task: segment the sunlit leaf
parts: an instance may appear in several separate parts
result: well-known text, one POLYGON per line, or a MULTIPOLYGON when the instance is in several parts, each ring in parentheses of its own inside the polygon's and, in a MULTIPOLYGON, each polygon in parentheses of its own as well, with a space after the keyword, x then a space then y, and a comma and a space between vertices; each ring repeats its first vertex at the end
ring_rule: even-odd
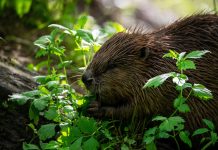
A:
POLYGON ((28 144, 25 142, 24 142, 22 147, 23 149, 24 150, 40 150, 40 148, 36 145, 32 144, 28 144))
POLYGON ((177 75, 173 78, 172 82, 173 80, 173 83, 175 83, 179 86, 183 86, 186 82, 188 79, 188 77, 186 75, 182 74, 175 74, 177 75))
POLYGON ((90 31, 82 29, 80 29, 76 31, 78 33, 76 35, 80 37, 84 40, 89 43, 94 42, 94 39, 90 31))
POLYGON ((9 100, 14 101, 16 101, 19 105, 23 105, 24 104, 28 101, 29 97, 26 96, 21 94, 14 94, 10 96, 9 100))
POLYGON ((188 82, 184 83, 182 86, 178 86, 177 84, 176 89, 176 90, 181 91, 181 89, 190 88, 192 87, 192 84, 190 83, 186 83, 188 82))
POLYGON ((21 17, 25 14, 29 12, 30 8, 31 8, 32 0, 14 0, 15 4, 15 7, 16 11, 19 16, 20 17, 21 17))
POLYGON ((180 61, 177 65, 180 70, 194 69, 196 69, 195 63, 193 61, 189 60, 183 60, 181 61, 180 61))
POLYGON ((178 59, 179 55, 179 53, 177 53, 177 52, 173 50, 169 50, 169 53, 166 54, 162 57, 164 58, 168 58, 166 57, 174 59, 178 59))
POLYGON ((46 50, 46 48, 49 43, 51 43, 51 36, 49 35, 44 35, 46 36, 42 36, 34 42, 34 46, 35 45, 44 50, 45 48, 46 50))
POLYGON ((157 116, 153 118, 152 121, 162 121, 168 119, 165 117, 161 116, 157 116))
POLYGON ((166 80, 170 77, 175 76, 175 72, 169 72, 171 73, 167 73, 160 75, 159 75, 148 80, 146 84, 145 84, 143 88, 152 87, 156 88, 157 87, 161 85, 166 80))
POLYGON ((193 51, 186 55, 185 58, 185 59, 190 58, 194 59, 201 58, 202 58, 203 54, 204 56, 205 54, 211 52, 207 50, 202 50, 204 51, 193 51))
POLYGON ((202 100, 208 100, 213 98, 212 92, 203 85, 199 84, 194 84, 193 87, 192 86, 194 96, 195 96, 201 99, 202 100))
POLYGON ((183 52, 179 54, 178 59, 177 61, 181 61, 184 57, 186 53, 187 52, 183 52))
POLYGON ((43 149, 47 150, 58 149, 60 148, 59 143, 56 141, 50 141, 50 142, 45 144, 43 147, 43 149))

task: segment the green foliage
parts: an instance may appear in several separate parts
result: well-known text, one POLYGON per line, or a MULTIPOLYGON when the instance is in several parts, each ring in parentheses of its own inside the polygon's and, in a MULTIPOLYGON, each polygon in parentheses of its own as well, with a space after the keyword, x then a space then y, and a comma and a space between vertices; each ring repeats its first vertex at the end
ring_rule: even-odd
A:
MULTIPOLYGON (((178 149, 180 149, 180 145, 178 143, 177 139, 178 137, 186 144, 192 149, 192 142, 190 138, 190 133, 184 129, 185 120, 180 116, 175 116, 178 112, 182 113, 186 113, 192 111, 187 103, 189 99, 190 95, 194 96, 202 100, 209 100, 213 98, 212 92, 203 85, 194 83, 195 84, 188 83, 188 76, 184 74, 184 71, 192 69, 196 69, 195 62, 189 59, 195 59, 202 58, 203 55, 210 51, 193 51, 187 54, 186 52, 178 53, 172 50, 168 50, 170 51, 162 57, 166 58, 170 58, 176 60, 176 65, 179 73, 175 72, 166 73, 152 78, 148 80, 144 87, 145 88, 155 87, 154 88, 161 86, 168 78, 172 78, 172 82, 176 84, 176 90, 179 91, 179 96, 173 101, 173 105, 175 110, 170 117, 157 116, 151 120, 154 121, 159 121, 160 123, 159 125, 149 129, 145 131, 143 140, 145 143, 147 149, 156 149, 155 140, 161 138, 172 138, 174 139, 178 149), (184 89, 190 89, 189 95, 184 96, 183 92, 184 89)), ((211 145, 216 143, 218 141, 217 137, 217 133, 214 132, 215 128, 212 122, 203 118, 203 122, 204 122, 208 128, 201 128, 196 130, 191 136, 201 135, 210 132, 210 137, 207 138, 207 142, 203 149, 207 148, 211 145)), ((202 142, 205 142, 206 138, 202 138, 202 142)))
MULTIPOLYGON (((23 142, 23 149, 27 150, 34 149, 73 149, 96 150, 101 147, 104 149, 112 149, 117 147, 117 143, 123 149, 127 149, 136 143, 128 134, 123 137, 118 138, 118 134, 114 136, 109 129, 111 127, 110 122, 98 122, 92 118, 84 117, 83 113, 80 109, 82 105, 86 105, 90 99, 76 92, 74 88, 68 83, 68 75, 67 71, 73 66, 74 60, 69 60, 66 54, 68 50, 67 47, 63 46, 63 42, 70 37, 74 46, 72 51, 75 52, 81 51, 82 59, 82 63, 80 63, 80 67, 85 68, 93 54, 100 48, 101 44, 115 32, 124 31, 124 28, 119 24, 110 22, 105 27, 96 29, 94 33, 92 29, 85 29, 85 26, 88 21, 88 16, 82 15, 78 20, 73 29, 71 29, 61 25, 53 24, 48 26, 54 30, 48 35, 44 35, 33 43, 39 48, 36 53, 36 57, 47 58, 43 63, 41 62, 36 68, 40 69, 41 67, 47 68, 47 75, 42 75, 34 77, 34 78, 38 84, 37 88, 31 91, 18 94, 11 95, 10 100, 16 102, 21 105, 28 103, 30 104, 29 111, 29 116, 30 122, 28 126, 32 129, 35 135, 29 143, 23 142), (37 146, 31 143, 35 138, 37 136, 39 140, 37 146), (47 120, 44 123, 43 120, 47 120)), ((33 69, 36 66, 32 65, 33 69)))

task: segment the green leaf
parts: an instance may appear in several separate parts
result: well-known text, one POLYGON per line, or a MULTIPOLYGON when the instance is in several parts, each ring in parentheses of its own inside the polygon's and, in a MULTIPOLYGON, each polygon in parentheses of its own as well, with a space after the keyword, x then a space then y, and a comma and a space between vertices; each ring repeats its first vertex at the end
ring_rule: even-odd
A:
POLYGON ((105 128, 101 130, 101 131, 106 138, 110 140, 114 139, 113 138, 111 135, 110 131, 107 129, 105 128))
POLYGON ((155 138, 154 136, 147 136, 149 137, 145 137, 143 140, 143 142, 147 143, 146 144, 146 145, 151 143, 154 142, 155 138))
POLYGON ((58 68, 61 69, 63 68, 71 65, 72 61, 63 61, 62 63, 58 64, 58 68))
POLYGON ((33 103, 35 107, 36 108, 40 111, 41 111, 47 107, 49 102, 50 98, 49 96, 43 96, 38 99, 35 99, 33 102, 33 103))
POLYGON ((155 88, 159 86, 166 80, 170 77, 174 76, 175 74, 175 72, 171 72, 169 73, 164 73, 166 74, 159 75, 148 80, 146 84, 145 84, 143 88, 152 87, 154 87, 155 88))
POLYGON ((15 0, 15 7, 16 11, 19 16, 20 17, 21 17, 25 14, 29 12, 30 8, 31 8, 32 0, 15 0))
POLYGON ((165 117, 161 116, 157 116, 153 118, 152 121, 162 121, 168 119, 165 117))
POLYGON ((72 143, 74 144, 71 144, 70 149, 71 150, 80 150, 81 149, 81 145, 83 137, 78 138, 75 142, 72 143))
POLYGON ((176 131, 180 131, 184 129, 184 122, 183 124, 181 123, 182 124, 177 124, 177 125, 174 130, 176 131))
POLYGON ((175 109, 176 108, 177 108, 185 102, 186 100, 184 97, 180 96, 179 97, 175 99, 173 104, 175 109))
POLYGON ((126 144, 122 144, 121 146, 121 150, 129 150, 128 146, 126 144))
POLYGON ((47 27, 50 27, 57 28, 61 30, 70 30, 70 29, 61 25, 57 24, 52 24, 47 27))
POLYGON ((43 36, 38 39, 34 42, 34 46, 35 45, 44 50, 46 49, 48 44, 51 43, 51 36, 50 35, 47 35, 43 36))
POLYGON ((165 54, 163 57, 163 58, 167 58, 167 57, 175 59, 178 59, 179 55, 179 53, 177 53, 177 52, 173 50, 169 50, 169 53, 165 54))
POLYGON ((93 137, 89 138, 88 140, 84 142, 82 147, 83 149, 84 150, 97 150, 99 146, 99 142, 93 137))
POLYGON ((78 33, 76 35, 80 37, 87 42, 90 43, 94 42, 94 40, 93 36, 88 30, 80 29, 76 31, 78 33))
POLYGON ((13 94, 12 96, 11 94, 9 100, 14 101, 15 101, 20 105, 24 105, 29 99, 30 98, 26 96, 21 94, 13 94))
POLYGON ((25 142, 24 142, 22 147, 23 149, 24 150, 40 150, 38 146, 33 144, 28 144, 25 142))
POLYGON ((173 80, 173 83, 175 83, 179 86, 183 86, 186 82, 188 79, 188 77, 186 75, 182 74, 175 74, 177 75, 173 78, 172 82, 173 80))
POLYGON ((192 143, 187 132, 181 131, 179 134, 180 139, 191 148, 192 147, 192 143))
POLYGON ((188 104, 181 104, 178 108, 179 112, 185 113, 190 112, 190 106, 189 108, 188 104))
POLYGON ((190 88, 192 88, 192 84, 190 83, 185 83, 181 86, 178 86, 177 84, 176 89, 177 91, 181 91, 181 89, 190 88))
POLYGON ((194 59, 201 58, 202 58, 202 56, 211 51, 205 50, 202 51, 193 51, 186 55, 185 59, 190 58, 194 59))
POLYGON ((82 117, 78 119, 78 126, 83 133, 87 134, 91 134, 97 130, 96 121, 95 120, 91 118, 91 119, 84 117, 82 117))
POLYGON ((38 124, 39 118, 39 111, 35 108, 33 104, 31 104, 29 108, 29 116, 30 120, 33 120, 35 124, 38 124))
POLYGON ((192 69, 196 69, 195 63, 193 61, 189 60, 183 60, 179 62, 178 61, 177 67, 178 65, 179 70, 183 70, 192 69))
POLYGON ((203 119, 203 121, 208 127, 210 129, 214 131, 215 129, 215 127, 212 121, 205 119, 203 119))
POLYGON ((147 150, 157 150, 157 148, 154 141, 148 144, 147 143, 145 147, 146 149, 147 150))
POLYGON ((168 120, 173 124, 178 124, 183 123, 186 121, 180 116, 172 116, 174 117, 169 117, 168 120))
POLYGON ((192 136, 199 135, 203 134, 209 131, 207 128, 201 128, 196 130, 195 130, 192 136))
POLYGON ((70 129, 70 138, 74 139, 73 140, 77 139, 82 136, 82 135, 78 127, 76 127, 72 126, 70 129))
POLYGON ((1 0, 0 3, 0 10, 2 10, 4 8, 7 1, 8 0, 1 0))
POLYGON ((121 24, 114 22, 109 22, 109 23, 116 31, 117 32, 121 32, 125 31, 125 29, 121 24))
POLYGON ((55 130, 56 124, 51 124, 53 123, 50 124, 42 125, 38 131, 38 133, 40 140, 44 141, 45 140, 54 136, 55 134, 55 130))
POLYGON ((129 137, 126 142, 130 145, 132 145, 137 142, 133 139, 129 139, 129 137))
POLYGON ((175 130, 175 128, 179 126, 179 125, 184 123, 185 122, 183 118, 179 116, 172 116, 174 117, 169 117, 168 119, 164 121, 160 124, 159 129, 162 131, 171 131, 175 130))
POLYGON ((211 132, 211 133, 211 139, 213 146, 217 141, 218 140, 217 133, 213 132, 211 132))
POLYGON ((50 81, 46 84, 48 87, 48 89, 53 89, 58 87, 59 83, 59 81, 50 81))
POLYGON ((84 28, 85 25, 88 19, 88 16, 86 15, 81 15, 78 19, 76 25, 74 25, 74 29, 80 29, 84 28))
POLYGON ((194 96, 195 96, 201 99, 202 100, 208 100, 213 98, 212 92, 204 86, 200 84, 194 84, 193 87, 192 86, 194 96))
POLYGON ((158 138, 169 138, 170 136, 171 135, 166 132, 161 132, 159 133, 158 134, 158 138))
POLYGON ((57 141, 49 141, 51 142, 47 143, 43 146, 43 150, 45 149, 46 150, 50 150, 59 149, 60 147, 57 141))
POLYGON ((178 60, 178 62, 181 61, 183 59, 186 53, 187 52, 183 52, 179 54, 177 62, 178 60))
POLYGON ((41 84, 45 84, 47 79, 47 76, 44 76, 40 75, 42 76, 38 76, 32 77, 36 80, 35 81, 41 84))
POLYGON ((156 125, 155 127, 151 128, 149 128, 149 129, 145 131, 144 138, 149 137, 147 136, 155 135, 156 132, 158 128, 156 125))
POLYGON ((40 91, 38 90, 32 90, 34 91, 30 91, 22 93, 22 95, 32 98, 32 97, 39 96, 40 95, 40 91))
POLYGON ((57 107, 49 107, 48 111, 46 111, 44 117, 45 115, 45 118, 49 119, 47 120, 52 120, 56 118, 57 116, 58 118, 58 111, 57 107))

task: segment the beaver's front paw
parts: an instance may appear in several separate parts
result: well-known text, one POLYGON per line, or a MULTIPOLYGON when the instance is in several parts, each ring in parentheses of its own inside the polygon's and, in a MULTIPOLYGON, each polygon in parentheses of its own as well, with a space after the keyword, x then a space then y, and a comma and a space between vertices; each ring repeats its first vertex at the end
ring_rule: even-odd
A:
POLYGON ((94 101, 92 101, 89 105, 88 109, 87 110, 88 113, 92 116, 98 118, 100 118, 104 116, 104 112, 102 111, 100 102, 94 101))

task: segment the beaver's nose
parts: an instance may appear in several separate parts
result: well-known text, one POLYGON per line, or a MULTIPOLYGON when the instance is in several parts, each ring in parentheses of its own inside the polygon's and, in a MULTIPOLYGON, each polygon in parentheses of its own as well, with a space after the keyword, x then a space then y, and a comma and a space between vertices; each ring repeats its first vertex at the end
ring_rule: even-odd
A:
POLYGON ((85 72, 82 76, 82 80, 84 84, 85 84, 87 88, 90 87, 93 82, 93 78, 92 73, 90 70, 89 70, 85 71, 85 72))

